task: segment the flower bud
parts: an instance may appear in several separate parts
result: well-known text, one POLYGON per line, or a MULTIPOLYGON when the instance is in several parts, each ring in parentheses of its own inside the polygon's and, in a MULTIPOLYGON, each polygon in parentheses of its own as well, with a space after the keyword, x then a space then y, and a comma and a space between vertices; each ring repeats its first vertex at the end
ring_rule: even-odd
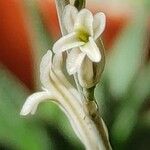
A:
MULTIPOLYGON (((100 50, 101 56, 101 61, 97 63, 93 62, 87 57, 85 57, 78 72, 78 78, 80 85, 84 88, 88 89, 92 87, 96 86, 96 85, 99 81, 105 65, 105 60, 104 49, 103 44, 101 40, 97 40, 97 42, 96 43, 100 50)), ((92 48, 91 51, 92 53, 92 48)))

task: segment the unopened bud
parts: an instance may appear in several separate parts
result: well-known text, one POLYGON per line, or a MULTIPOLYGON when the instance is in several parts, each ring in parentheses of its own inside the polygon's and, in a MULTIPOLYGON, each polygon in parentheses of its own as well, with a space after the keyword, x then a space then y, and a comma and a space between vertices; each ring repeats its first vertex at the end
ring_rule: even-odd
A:
MULTIPOLYGON (((105 60, 104 49, 102 41, 98 40, 96 43, 100 50, 101 56, 101 58, 100 62, 96 63, 91 61, 88 57, 85 57, 79 70, 78 74, 78 78, 80 85, 84 88, 88 89, 92 87, 96 86, 96 85, 99 81, 102 73, 104 69, 105 64, 105 60)), ((92 53, 92 48, 91 51, 92 53)))

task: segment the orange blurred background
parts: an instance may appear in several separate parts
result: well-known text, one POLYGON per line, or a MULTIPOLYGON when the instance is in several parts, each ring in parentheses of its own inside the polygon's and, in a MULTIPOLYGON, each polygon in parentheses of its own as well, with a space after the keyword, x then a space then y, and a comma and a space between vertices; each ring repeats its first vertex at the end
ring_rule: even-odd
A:
MULTIPOLYGON (((4 1, 0 1, 0 36, 0 62, 4 65, 26 85, 29 89, 34 90, 34 77, 33 73, 34 63, 33 58, 32 60, 33 47, 31 39, 31 35, 33 27, 28 25, 28 19, 29 15, 25 9, 24 5, 24 1, 16 0, 6 0, 4 1)), ((123 27, 127 24, 130 19, 129 14, 124 11, 117 12, 114 6, 112 7, 105 4, 103 5, 99 5, 92 3, 88 3, 87 7, 95 13, 100 10, 106 13, 107 19, 107 25, 103 37, 107 52, 112 46, 123 27)), ((60 31, 58 23, 55 5, 54 0, 37 0, 37 4, 41 17, 41 19, 48 33, 48 34, 52 36, 54 40, 58 39, 60 35, 60 31)))

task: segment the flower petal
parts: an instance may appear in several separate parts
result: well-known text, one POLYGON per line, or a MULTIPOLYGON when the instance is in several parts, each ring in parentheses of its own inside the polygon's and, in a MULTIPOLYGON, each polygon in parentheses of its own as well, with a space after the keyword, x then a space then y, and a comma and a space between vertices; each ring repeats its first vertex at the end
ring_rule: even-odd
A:
POLYGON ((60 54, 55 54, 53 58, 53 71, 54 71, 56 76, 58 77, 61 82, 58 83, 61 83, 62 82, 68 90, 69 91, 76 97, 80 104, 81 102, 81 100, 79 92, 77 91, 67 79, 62 70, 63 70, 63 65, 62 67, 63 63, 63 60, 62 53, 58 53, 60 54))
POLYGON ((20 115, 23 115, 24 116, 30 113, 34 114, 36 110, 39 103, 44 101, 48 99, 55 99, 55 97, 49 92, 38 92, 36 93, 35 93, 28 97, 24 105, 23 106, 22 111, 21 109, 20 115))
POLYGON ((64 25, 68 33, 69 33, 73 32, 75 20, 78 12, 78 10, 76 9, 77 8, 71 5, 67 5, 64 10, 62 18, 63 20, 64 25))
POLYGON ((40 66, 40 73, 43 73, 44 72, 46 67, 48 66, 51 67, 52 61, 52 54, 51 50, 48 50, 47 52, 42 58, 40 66))
POLYGON ((94 34, 94 40, 96 40, 103 32, 105 28, 106 24, 106 17, 104 13, 100 12, 98 13, 94 16, 93 26, 94 34))
POLYGON ((83 30, 87 31, 87 33, 91 36, 93 36, 93 16, 91 12, 87 9, 82 9, 78 14, 76 18, 75 25, 74 29, 76 30, 81 29, 85 29, 83 30))
POLYGON ((80 45, 84 45, 84 42, 79 41, 76 37, 76 34, 74 33, 70 33, 72 34, 69 34, 65 36, 64 36, 57 41, 56 42, 53 47, 54 54, 55 53, 60 53, 67 50, 77 47, 82 46, 80 45))
POLYGON ((66 66, 67 70, 70 75, 74 74, 78 71, 85 56, 85 53, 83 53, 79 50, 81 49, 75 48, 73 49, 72 49, 68 55, 66 62, 66 66))
POLYGON ((53 58, 53 67, 55 71, 58 70, 56 71, 61 71, 61 70, 63 66, 63 57, 62 53, 57 53, 59 54, 55 54, 53 58))
POLYGON ((81 51, 87 54, 87 55, 91 60, 91 61, 95 62, 99 62, 101 60, 101 56, 100 51, 95 42, 93 39, 94 38, 89 37, 89 42, 85 44, 85 45, 80 47, 81 51))
POLYGON ((93 70, 93 62, 86 56, 84 60, 83 61, 78 73, 78 77, 80 85, 83 87, 89 88, 93 86, 94 73, 93 70))
POLYGON ((48 85, 50 81, 49 78, 49 73, 51 69, 52 65, 52 53, 49 49, 46 54, 43 56, 40 66, 40 78, 41 82, 45 88, 49 87, 49 85, 48 85))

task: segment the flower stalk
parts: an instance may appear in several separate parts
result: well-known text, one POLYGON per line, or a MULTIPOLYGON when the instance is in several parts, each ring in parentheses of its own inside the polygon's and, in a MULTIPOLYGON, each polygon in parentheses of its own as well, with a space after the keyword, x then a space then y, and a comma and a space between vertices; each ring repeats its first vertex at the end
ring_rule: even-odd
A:
POLYGON ((111 147, 106 126, 100 115, 99 109, 94 96, 94 91, 96 86, 103 71, 105 63, 104 48, 102 42, 99 38, 103 31, 104 31, 106 19, 104 13, 100 12, 94 15, 87 9, 82 9, 85 4, 85 0, 76 0, 73 3, 68 0, 56 0, 56 4, 60 26, 62 33, 62 37, 54 44, 53 49, 54 54, 50 49, 43 57, 40 66, 40 78, 42 85, 42 92, 37 92, 28 97, 22 109, 20 114, 24 116, 30 114, 34 114, 36 111, 40 103, 49 100, 57 104, 67 116, 69 121, 71 124, 74 131, 78 137, 84 145, 87 150, 111 150, 111 147), (73 75, 77 88, 74 87, 68 80, 63 72, 63 65, 66 64, 66 68, 69 75, 73 75), (67 51, 67 57, 65 61, 63 58, 63 53, 67 51))
MULTIPOLYGON (((81 99, 85 98, 83 106, 86 113, 89 117, 96 128, 96 131, 99 135, 99 139, 97 139, 101 146, 99 147, 94 147, 98 144, 91 143, 89 148, 89 145, 85 145, 86 149, 101 150, 112 150, 109 140, 107 128, 104 122, 100 116, 100 114, 98 106, 94 97, 94 92, 95 86, 91 87, 92 88, 86 88, 82 87, 79 83, 79 79, 77 76, 77 74, 74 74, 74 78, 79 92, 83 94, 81 99)), ((102 58, 100 63, 93 63, 93 68, 96 73, 96 79, 100 77, 104 69, 105 63, 104 47, 101 39, 97 39, 96 44, 97 42, 98 47, 100 47, 102 58), (97 69, 98 68, 100 69, 97 69)), ((67 33, 67 32, 64 26, 62 18, 63 11, 68 4, 69 2, 70 4, 69 0, 65 0, 59 1, 61 0, 55 0, 56 2, 56 7, 57 9, 60 26, 62 33, 62 35, 66 35, 67 33)), ((75 0, 74 4, 77 9, 80 10, 85 7, 86 0, 75 0)), ((90 139, 85 133, 85 139, 86 137, 89 142, 90 140, 90 139)), ((83 36, 87 34, 85 32, 81 38, 83 37, 83 39, 88 40, 83 36)), ((94 132, 95 132, 95 129, 93 128, 89 129, 94 132)), ((94 81, 96 82, 95 85, 99 81, 94 81)), ((81 126, 81 130, 85 130, 82 128, 81 126)), ((87 126, 88 126, 88 124, 84 125, 87 126)))

